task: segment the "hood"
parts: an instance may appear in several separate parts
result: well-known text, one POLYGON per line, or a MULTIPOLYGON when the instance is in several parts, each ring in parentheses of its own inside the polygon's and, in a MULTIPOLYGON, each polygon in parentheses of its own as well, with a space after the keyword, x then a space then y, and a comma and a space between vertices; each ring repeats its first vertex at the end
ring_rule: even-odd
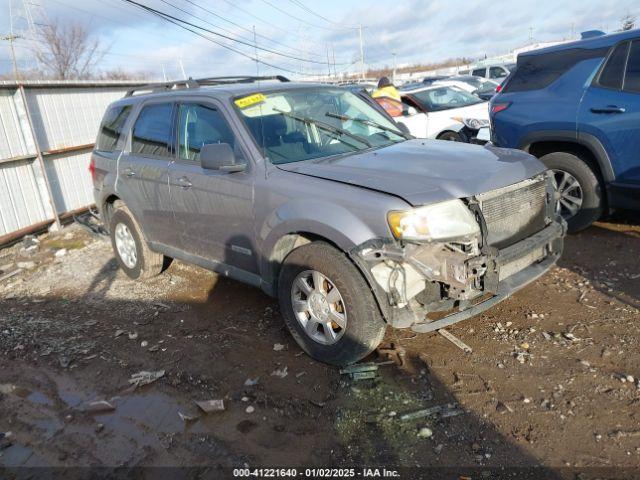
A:
POLYGON ((470 118, 484 120, 489 120, 489 115, 488 102, 484 101, 484 102, 471 105, 464 107, 447 110, 440 112, 446 112, 453 116, 466 118, 470 118))
POLYGON ((401 198, 414 206, 470 196, 516 183, 544 171, 546 167, 534 157, 521 151, 501 148, 435 140, 409 140, 380 149, 351 155, 276 165, 281 170, 335 181, 391 194, 401 198))

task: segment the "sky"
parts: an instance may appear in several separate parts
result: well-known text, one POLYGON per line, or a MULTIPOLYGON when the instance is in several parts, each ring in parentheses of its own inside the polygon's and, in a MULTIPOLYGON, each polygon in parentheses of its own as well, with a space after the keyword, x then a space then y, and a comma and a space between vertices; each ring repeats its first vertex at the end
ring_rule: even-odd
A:
MULTIPOLYGON (((154 78, 183 78, 183 74, 194 77, 229 75, 281 74, 295 78, 328 73, 354 72, 360 69, 360 26, 365 64, 369 68, 417 63, 431 63, 457 57, 478 58, 506 53, 529 43, 563 40, 586 30, 599 29, 609 32, 619 28, 621 19, 627 13, 640 17, 640 0, 522 0, 492 2, 485 0, 397 0, 393 1, 329 0, 132 0, 195 25, 187 31, 123 0, 0 0, 0 37, 10 34, 12 17, 14 33, 26 38, 14 41, 19 68, 34 67, 34 61, 29 41, 30 33, 26 20, 28 9, 35 23, 83 24, 100 43, 100 70, 120 69, 133 72, 147 72, 154 78)), ((9 41, 0 41, 0 74, 12 71, 9 41)))

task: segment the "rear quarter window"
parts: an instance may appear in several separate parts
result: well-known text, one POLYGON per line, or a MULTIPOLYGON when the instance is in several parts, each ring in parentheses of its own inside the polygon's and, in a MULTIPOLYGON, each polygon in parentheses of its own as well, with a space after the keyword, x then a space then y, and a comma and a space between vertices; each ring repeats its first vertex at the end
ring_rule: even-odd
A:
POLYGON ((609 57, 598 79, 598 85, 606 88, 621 89, 623 80, 628 49, 628 44, 626 42, 617 46, 609 57))
POLYGON ((128 106, 117 106, 109 108, 105 114, 101 125, 96 143, 96 150, 103 151, 112 151, 116 149, 118 141, 123 131, 127 119, 131 110, 131 106, 127 105, 128 106))
POLYGON ((627 68, 624 83, 624 90, 629 92, 640 93, 640 40, 636 40, 632 42, 627 62, 627 68))
POLYGON ((132 153, 147 156, 151 156, 170 157, 170 147, 173 137, 173 118, 172 120, 173 107, 173 103, 163 103, 144 106, 137 118, 133 129, 132 140, 132 153))
POLYGON ((505 92, 513 92, 534 90, 546 88, 558 79, 577 64, 585 60, 593 58, 604 57, 607 49, 589 49, 575 48, 573 49, 555 51, 543 54, 522 56, 518 59, 516 71, 515 72, 503 90, 505 92))

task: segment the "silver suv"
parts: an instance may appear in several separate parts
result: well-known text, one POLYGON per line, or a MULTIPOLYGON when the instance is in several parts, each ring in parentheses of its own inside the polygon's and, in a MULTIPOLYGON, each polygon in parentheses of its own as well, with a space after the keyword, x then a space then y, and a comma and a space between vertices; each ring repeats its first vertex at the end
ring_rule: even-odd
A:
POLYGON ((95 201, 109 230, 118 264, 134 280, 158 275, 173 257, 256 286, 279 299, 282 316, 295 339, 309 355, 326 363, 345 365, 361 359, 378 346, 388 325, 427 333, 479 314, 544 273, 561 255, 566 224, 556 214, 552 179, 537 159, 520 151, 440 141, 411 139, 374 103, 358 93, 332 86, 289 82, 283 78, 232 77, 153 85, 132 91, 107 109, 90 165, 95 191, 95 201))

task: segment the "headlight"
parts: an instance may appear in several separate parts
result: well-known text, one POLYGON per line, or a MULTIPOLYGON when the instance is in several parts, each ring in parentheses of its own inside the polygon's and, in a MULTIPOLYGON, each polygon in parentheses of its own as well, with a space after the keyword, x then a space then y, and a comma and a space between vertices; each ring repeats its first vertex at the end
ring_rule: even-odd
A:
POLYGON ((468 118, 456 117, 452 117, 453 120, 463 123, 464 125, 473 130, 477 130, 483 127, 489 126, 489 120, 481 119, 468 118))
POLYGON ((479 234, 479 227, 474 216, 461 200, 452 200, 404 211, 390 211, 387 216, 389 225, 394 236, 398 239, 420 241, 445 241, 479 234))

